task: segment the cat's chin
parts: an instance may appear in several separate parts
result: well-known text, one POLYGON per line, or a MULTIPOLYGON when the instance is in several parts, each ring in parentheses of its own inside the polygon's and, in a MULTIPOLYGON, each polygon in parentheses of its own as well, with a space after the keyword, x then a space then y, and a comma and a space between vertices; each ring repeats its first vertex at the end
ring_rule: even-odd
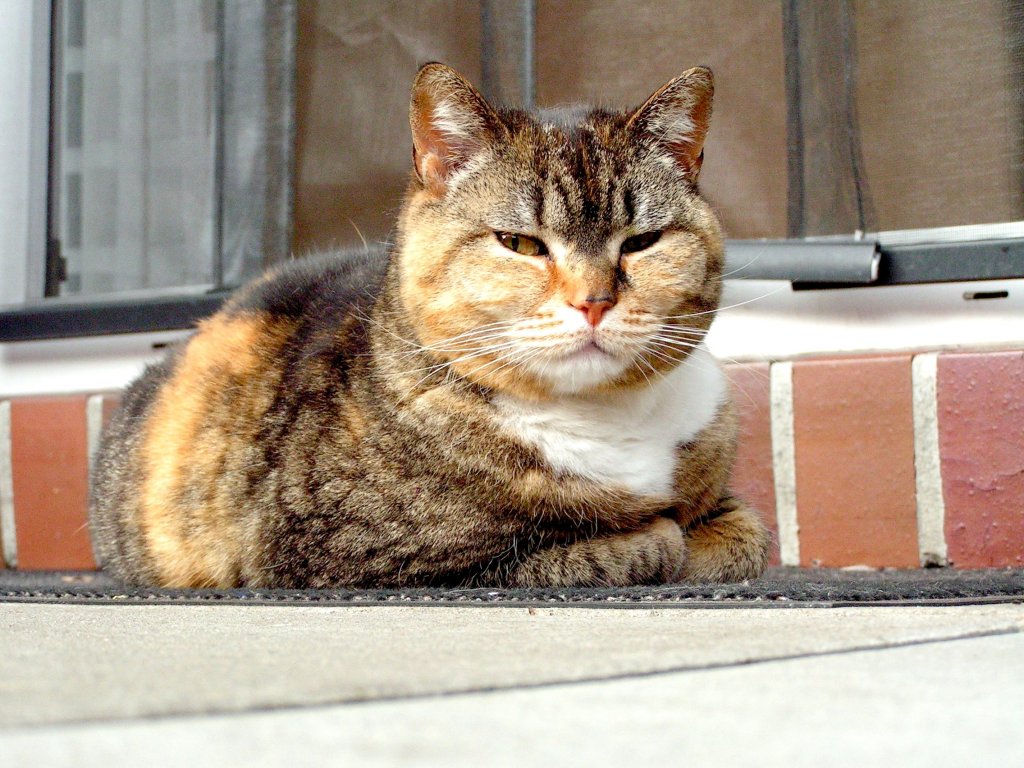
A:
POLYGON ((593 343, 588 344, 568 354, 555 358, 548 357, 541 361, 530 363, 531 373, 548 386, 554 394, 579 394, 596 389, 618 378, 629 367, 629 361, 612 354, 593 343))

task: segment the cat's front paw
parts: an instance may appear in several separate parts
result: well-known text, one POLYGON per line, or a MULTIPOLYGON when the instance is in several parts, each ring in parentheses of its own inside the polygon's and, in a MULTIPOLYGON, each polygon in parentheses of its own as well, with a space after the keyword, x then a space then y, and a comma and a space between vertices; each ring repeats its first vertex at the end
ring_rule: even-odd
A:
POLYGON ((720 513, 707 521, 696 524, 684 532, 687 549, 687 557, 680 575, 681 580, 689 582, 735 582, 758 577, 764 570, 767 564, 771 545, 771 535, 757 512, 738 499, 726 498, 720 504, 720 513))
POLYGON ((683 534, 678 524, 672 519, 659 517, 640 530, 598 537, 562 547, 554 547, 536 552, 520 563, 512 575, 511 585, 519 587, 614 587, 647 584, 670 583, 678 580, 685 560, 685 547, 683 534))
POLYGON ((674 520, 667 518, 658 518, 645 529, 632 535, 633 555, 632 577, 623 583, 647 584, 654 583, 672 583, 679 579, 684 567, 686 556, 686 547, 681 530, 674 520))

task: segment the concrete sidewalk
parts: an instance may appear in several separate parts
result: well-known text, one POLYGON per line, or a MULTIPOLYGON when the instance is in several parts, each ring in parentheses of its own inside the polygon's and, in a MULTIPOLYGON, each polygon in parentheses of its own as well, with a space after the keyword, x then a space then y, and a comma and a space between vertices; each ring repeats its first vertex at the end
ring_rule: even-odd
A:
POLYGON ((9 765, 462 765, 702 763, 776 765, 1024 765, 1024 605, 821 609, 654 609, 387 607, 371 608, 47 605, 0 603, 3 648, 0 665, 0 750, 9 765))

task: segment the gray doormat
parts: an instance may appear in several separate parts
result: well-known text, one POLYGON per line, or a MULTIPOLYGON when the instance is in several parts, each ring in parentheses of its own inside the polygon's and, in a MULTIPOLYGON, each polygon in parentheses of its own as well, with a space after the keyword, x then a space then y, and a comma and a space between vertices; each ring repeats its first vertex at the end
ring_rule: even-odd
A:
POLYGON ((626 588, 462 589, 432 588, 389 590, 365 589, 295 590, 258 589, 202 590, 155 589, 119 586, 100 572, 40 572, 0 570, 0 601, 50 603, 206 604, 217 603, 237 605, 462 605, 613 607, 844 607, 860 605, 924 605, 1024 602, 1024 569, 955 570, 951 569, 895 570, 853 570, 772 568, 760 579, 734 584, 681 584, 626 588))

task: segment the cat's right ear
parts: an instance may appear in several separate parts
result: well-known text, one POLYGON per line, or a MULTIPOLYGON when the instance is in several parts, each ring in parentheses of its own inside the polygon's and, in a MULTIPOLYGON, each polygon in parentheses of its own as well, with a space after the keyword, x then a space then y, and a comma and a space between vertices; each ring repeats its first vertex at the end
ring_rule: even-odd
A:
POLYGON ((427 191, 436 196, 444 195, 450 179, 497 136, 502 122, 480 94, 458 72, 443 64, 430 62, 420 69, 413 84, 410 109, 414 165, 417 176, 427 191))
POLYGON ((696 67, 685 72, 665 85, 651 96, 631 117, 628 124, 643 137, 666 150, 669 156, 692 182, 697 182, 703 159, 703 148, 711 117, 715 78, 708 67, 696 67))

